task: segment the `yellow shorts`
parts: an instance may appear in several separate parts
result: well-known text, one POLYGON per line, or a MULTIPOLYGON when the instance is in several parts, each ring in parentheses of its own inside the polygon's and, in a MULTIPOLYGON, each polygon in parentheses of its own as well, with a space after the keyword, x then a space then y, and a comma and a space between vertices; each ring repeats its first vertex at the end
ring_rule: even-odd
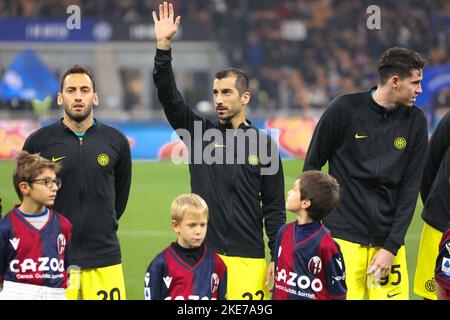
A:
POLYGON ((69 268, 69 278, 68 287, 66 290, 66 295, 69 300, 126 300, 126 295, 124 279, 123 275, 122 264, 114 265, 100 268, 84 269, 75 269, 69 268))
POLYGON ((424 224, 421 235, 414 281, 414 293, 427 299, 437 300, 436 289, 436 284, 434 278, 434 271, 439 250, 439 244, 443 234, 438 230, 425 223, 424 224))
POLYGON ((409 300, 409 282, 406 261, 405 247, 401 246, 396 256, 393 261, 390 274, 386 277, 376 281, 371 278, 371 275, 367 275, 367 270, 371 261, 381 247, 370 247, 339 239, 334 238, 339 245, 345 262, 346 270, 347 300, 362 300, 367 297, 370 300, 409 300))
POLYGON ((265 259, 255 258, 251 258, 235 257, 219 255, 227 266, 227 300, 268 300, 269 298, 267 286, 265 284, 266 271, 267 267, 265 259))

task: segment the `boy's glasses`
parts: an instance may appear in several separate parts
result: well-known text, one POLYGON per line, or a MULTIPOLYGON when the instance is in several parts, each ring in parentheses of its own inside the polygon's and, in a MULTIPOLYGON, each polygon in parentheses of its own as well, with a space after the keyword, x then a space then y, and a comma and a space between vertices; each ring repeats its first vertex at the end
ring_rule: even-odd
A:
POLYGON ((39 179, 28 181, 31 183, 37 183, 42 184, 49 188, 51 188, 54 183, 59 189, 62 185, 62 182, 60 178, 53 179, 47 178, 43 179, 39 179))

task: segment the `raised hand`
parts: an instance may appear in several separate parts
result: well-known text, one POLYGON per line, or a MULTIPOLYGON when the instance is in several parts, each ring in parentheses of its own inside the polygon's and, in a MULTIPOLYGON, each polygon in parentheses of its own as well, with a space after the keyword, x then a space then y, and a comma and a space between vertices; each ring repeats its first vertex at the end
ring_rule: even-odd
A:
POLYGON ((178 15, 174 21, 174 12, 172 3, 162 2, 164 3, 159 5, 159 20, 155 11, 152 12, 153 19, 155 26, 155 32, 157 44, 158 49, 168 50, 171 46, 171 40, 177 31, 181 21, 181 17, 178 15))

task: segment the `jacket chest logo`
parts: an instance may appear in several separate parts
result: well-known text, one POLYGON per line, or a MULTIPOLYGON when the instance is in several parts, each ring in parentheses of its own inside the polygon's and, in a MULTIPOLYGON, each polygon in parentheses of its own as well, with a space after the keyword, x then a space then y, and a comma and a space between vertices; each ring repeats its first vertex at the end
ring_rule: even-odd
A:
POLYGON ((255 166, 259 164, 259 157, 257 155, 253 154, 252 154, 248 156, 248 160, 249 164, 255 166))
POLYGON ((55 157, 53 156, 51 159, 52 162, 57 162, 65 158, 67 156, 55 157))
POLYGON ((368 136, 366 135, 361 135, 358 133, 357 132, 354 136, 355 139, 361 139, 368 138, 368 136))
POLYGON ((109 162, 109 156, 105 154, 100 154, 97 158, 97 162, 102 166, 107 166, 109 162))
POLYGON ((405 138, 403 137, 398 137, 394 140, 394 144, 395 148, 399 149, 400 150, 405 148, 407 144, 407 142, 405 138))

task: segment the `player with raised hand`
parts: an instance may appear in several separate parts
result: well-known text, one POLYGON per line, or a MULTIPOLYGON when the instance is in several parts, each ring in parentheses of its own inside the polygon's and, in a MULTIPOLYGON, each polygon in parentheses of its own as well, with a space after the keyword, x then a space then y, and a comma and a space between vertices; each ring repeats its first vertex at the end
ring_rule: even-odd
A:
POLYGON ((175 16, 172 4, 165 2, 159 5, 159 15, 153 11, 156 37, 156 52, 153 76, 159 99, 163 106, 168 121, 183 139, 187 130, 191 138, 183 140, 188 148, 190 159, 189 168, 190 172, 191 192, 200 195, 208 204, 210 216, 206 238, 206 245, 219 254, 227 266, 228 276, 227 299, 268 299, 268 282, 273 277, 274 263, 274 244, 277 231, 285 221, 284 184, 283 170, 276 143, 263 134, 246 119, 246 109, 251 97, 248 78, 242 70, 231 68, 216 73, 212 91, 218 119, 214 121, 209 120, 194 113, 185 102, 176 85, 171 63, 172 59, 171 50, 172 39, 180 26, 181 18, 175 16), (264 227, 269 240, 271 262, 267 268, 263 232, 264 227), (203 136, 207 130, 216 140, 209 143, 203 143, 203 136), (211 163, 201 156, 210 151, 217 157, 211 163), (245 145, 235 144, 242 136, 253 137, 243 140, 245 145), (261 154, 269 155, 267 162, 263 163, 261 154), (258 150, 258 154, 250 151, 253 149, 258 150), (242 163, 235 159, 243 159, 242 163), (224 159, 232 160, 225 163, 224 159))
POLYGON ((167 50, 171 49, 171 39, 176 33, 180 25, 181 21, 181 17, 178 15, 174 21, 174 11, 172 3, 163 2, 165 3, 159 5, 159 20, 156 11, 152 12, 153 19, 155 27, 155 32, 157 44, 157 49, 167 50))

